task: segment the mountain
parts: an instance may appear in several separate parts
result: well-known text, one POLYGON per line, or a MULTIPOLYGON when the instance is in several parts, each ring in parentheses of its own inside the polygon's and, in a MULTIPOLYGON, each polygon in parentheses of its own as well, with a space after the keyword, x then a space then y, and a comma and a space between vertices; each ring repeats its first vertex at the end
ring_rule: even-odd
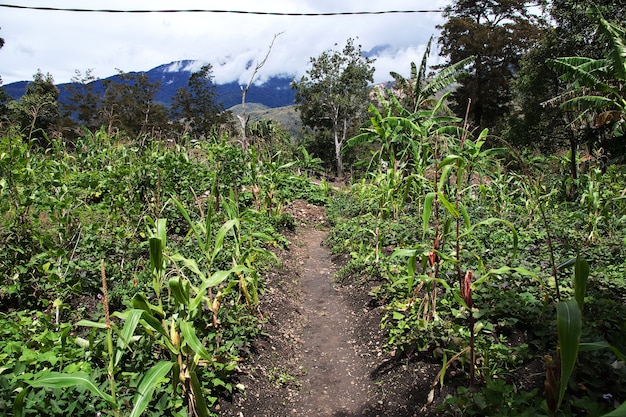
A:
MULTIPOLYGON (((294 138, 301 140, 302 130, 301 132, 302 124, 299 114, 296 110, 295 105, 270 108, 270 107, 255 103, 246 103, 246 113, 249 117, 249 122, 254 122, 262 120, 271 120, 280 124, 280 126, 284 129, 294 138)), ((228 109, 235 115, 242 115, 242 107, 240 103, 228 109)))
MULTIPOLYGON (((161 86, 155 97, 155 101, 169 106, 175 93, 179 88, 186 87, 191 74, 200 69, 203 63, 199 61, 189 60, 181 60, 162 65, 145 72, 150 82, 160 82, 161 86)), ((290 86, 292 78, 288 76, 278 76, 269 78, 264 84, 251 86, 246 97, 246 102, 253 103, 259 103, 271 108, 287 106, 294 104, 294 92, 290 86)), ((216 84, 217 102, 223 104, 226 109, 241 103, 241 88, 237 81, 225 84, 216 84)), ((2 86, 6 93, 14 99, 19 99, 25 92, 28 81, 19 81, 2 86)), ((68 100, 69 95, 67 87, 73 83, 57 84, 60 91, 60 101, 64 102, 68 100)), ((102 80, 95 80, 95 91, 103 91, 102 80)), ((119 80, 119 74, 106 78, 113 80, 119 80)))

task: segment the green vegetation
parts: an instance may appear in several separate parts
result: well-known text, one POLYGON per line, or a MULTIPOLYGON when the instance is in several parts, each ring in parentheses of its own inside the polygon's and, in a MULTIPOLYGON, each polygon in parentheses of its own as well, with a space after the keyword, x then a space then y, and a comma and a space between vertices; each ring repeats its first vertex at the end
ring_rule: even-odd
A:
POLYGON ((66 149, 61 141, 53 141, 49 149, 34 146, 14 130, 5 132, 1 144, 0 171, 2 175, 2 224, 0 230, 4 244, 1 256, 2 341, 0 345, 2 360, 0 409, 4 415, 90 415, 107 411, 117 415, 184 415, 192 411, 205 416, 220 394, 237 390, 228 377, 257 331, 256 303, 263 289, 262 272, 277 262, 270 248, 287 244, 279 232, 290 224, 282 208, 290 199, 310 197, 311 201, 324 204, 325 192, 285 168, 280 154, 261 160, 252 152, 244 153, 239 146, 219 138, 173 149, 158 142, 142 147, 108 135, 103 130, 78 139, 74 150, 66 149))
POLYGON ((367 180, 354 183, 341 199, 334 198, 330 207, 334 227, 330 237, 333 251, 350 253, 350 261, 340 272, 341 279, 362 282, 386 312, 381 326, 387 331, 390 350, 417 352, 422 357, 441 361, 441 373, 432 382, 431 400, 445 384, 459 388, 438 407, 443 415, 465 415, 600 415, 625 400, 623 364, 626 342, 624 338, 626 241, 624 226, 626 211, 623 189, 626 172, 623 167, 611 166, 601 175, 593 165, 580 177, 579 188, 599 187, 595 195, 612 208, 599 211, 587 204, 588 193, 569 203, 560 189, 563 175, 557 164, 544 157, 522 157, 512 149, 483 149, 487 131, 473 139, 465 130, 453 135, 446 133, 445 124, 456 121, 426 110, 399 117, 373 112, 372 123, 384 145, 405 142, 406 149, 395 148, 397 162, 386 169, 379 153, 367 180), (517 174, 515 166, 525 167, 517 174))
MULTIPOLYGON (((153 102, 154 87, 139 75, 131 75, 118 85, 109 85, 101 98, 89 89, 90 71, 81 76, 85 89, 73 92, 73 105, 60 112, 52 77, 38 72, 23 98, 3 104, 0 149, 0 414, 11 415, 212 416, 220 399, 244 389, 231 377, 259 330, 258 302, 265 289, 264 273, 279 262, 271 249, 289 245, 283 233, 296 223, 283 208, 298 198, 327 207, 333 228, 328 238, 332 251, 349 255, 337 278, 355 281, 354 290, 367 290, 382 309, 389 351, 409 352, 442 365, 427 397, 441 415, 626 416, 626 169, 623 163, 624 82, 626 71, 626 30, 593 9, 586 15, 596 26, 604 48, 586 56, 551 56, 546 65, 556 70, 541 81, 524 63, 515 82, 487 65, 499 56, 464 56, 436 74, 427 75, 428 48, 421 65, 412 64, 409 79, 392 72, 397 84, 374 97, 367 88, 373 69, 350 39, 342 52, 325 52, 296 87, 302 120, 318 136, 314 147, 296 143, 279 123, 263 119, 244 124, 245 132, 235 132, 230 114, 214 104, 209 65, 190 78, 189 89, 179 93, 170 121, 167 109, 153 102), (540 98, 551 117, 566 115, 571 124, 560 127, 568 140, 549 146, 563 151, 549 157, 536 152, 545 147, 514 135, 527 122, 511 109, 525 109, 540 98), (458 97, 480 98, 489 92, 471 92, 472 78, 481 85, 490 72, 506 86, 493 102, 469 108, 458 97), (339 191, 311 182, 333 163, 342 175, 345 155, 355 173, 339 191), (553 82, 561 87, 547 98, 529 93, 553 82), (328 153, 311 151, 323 142, 328 153), (333 106, 335 119, 323 111, 333 106), (360 115, 369 106, 367 121, 360 115)), ((546 55, 545 44, 529 45, 541 33, 527 26, 525 2, 508 2, 512 8, 478 12, 519 22, 528 40, 503 62, 516 65, 523 55, 527 63, 546 55)), ((444 36, 446 49, 458 46, 455 36, 470 3, 458 2, 446 12, 453 16, 444 36)), ((298 387, 295 378, 275 366, 269 375, 276 386, 298 387)), ((489 22, 487 33, 515 32, 515 25, 502 28, 489 22)), ((552 11, 566 23, 565 5, 555 2, 552 11)))

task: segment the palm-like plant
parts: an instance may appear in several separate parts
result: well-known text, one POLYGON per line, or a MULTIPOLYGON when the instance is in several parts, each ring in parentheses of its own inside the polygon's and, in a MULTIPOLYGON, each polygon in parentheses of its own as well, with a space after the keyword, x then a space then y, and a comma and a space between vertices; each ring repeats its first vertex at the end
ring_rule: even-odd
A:
POLYGON ((351 148, 367 143, 376 143, 381 147, 373 156, 372 161, 386 158, 389 165, 395 171, 396 162, 406 157, 407 153, 419 148, 425 139, 455 128, 451 125, 458 124, 461 120, 455 117, 447 105, 447 98, 450 92, 444 91, 454 84, 465 72, 465 67, 475 59, 470 57, 449 66, 434 75, 427 74, 427 63, 433 40, 431 36, 418 69, 415 63, 411 63, 411 75, 408 79, 395 72, 389 73, 395 80, 395 91, 386 90, 386 97, 381 100, 380 109, 370 103, 370 125, 362 129, 362 133, 350 139, 346 144, 344 152, 351 148))
MULTIPOLYGON (((415 112, 419 109, 430 108, 434 107, 438 100, 437 94, 449 87, 458 81, 459 77, 465 73, 465 67, 473 61, 475 57, 469 57, 443 69, 430 78, 427 72, 427 60, 430 54, 433 38, 431 37, 426 47, 419 69, 413 61, 411 64, 411 77, 407 79, 398 73, 394 72, 389 72, 395 81, 397 91, 401 97, 401 102, 407 111, 415 112)), ((446 107, 448 114, 452 112, 446 107)))
POLYGON ((599 25, 598 30, 600 39, 606 42, 608 49, 605 57, 598 59, 583 57, 565 57, 557 58, 551 61, 555 69, 562 73, 561 79, 570 83, 570 88, 563 93, 543 104, 559 104, 564 111, 577 113, 573 123, 580 125, 585 125, 597 128, 611 125, 613 137, 619 137, 624 135, 624 127, 626 120, 626 29, 614 22, 610 22, 603 18, 596 9, 590 9, 588 13, 597 15, 599 25))

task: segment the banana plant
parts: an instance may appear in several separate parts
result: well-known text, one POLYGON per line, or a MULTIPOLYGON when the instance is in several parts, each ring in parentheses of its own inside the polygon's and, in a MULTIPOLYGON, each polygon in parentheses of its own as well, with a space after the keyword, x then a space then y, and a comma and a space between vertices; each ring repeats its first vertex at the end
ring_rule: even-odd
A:
POLYGON ((559 103, 562 110, 577 113, 574 123, 589 124, 595 127, 611 125, 614 137, 623 137, 626 118, 626 96, 623 86, 626 81, 626 28, 614 22, 610 22, 600 15, 597 8, 589 8, 588 13, 598 21, 598 30, 601 40, 605 42, 608 47, 606 56, 599 59, 584 57, 561 57, 550 61, 555 69, 561 73, 561 79, 571 83, 570 89, 549 101, 547 104, 559 103))

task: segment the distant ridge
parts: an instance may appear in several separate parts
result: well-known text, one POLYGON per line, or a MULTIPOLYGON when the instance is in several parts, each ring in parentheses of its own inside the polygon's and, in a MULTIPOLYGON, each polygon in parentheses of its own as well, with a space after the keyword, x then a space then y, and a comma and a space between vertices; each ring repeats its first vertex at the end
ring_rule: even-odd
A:
MULTIPOLYGON (((178 89, 186 86, 191 74, 200 69, 204 62, 192 60, 182 60, 161 65, 145 72, 150 82, 161 81, 161 86, 155 97, 155 101, 169 106, 175 93, 178 89)), ((246 102, 262 104, 270 108, 275 108, 293 105, 295 92, 291 89, 292 76, 274 76, 261 85, 253 85, 249 90, 246 97, 246 102)), ((241 103, 241 88, 237 81, 225 84, 216 84, 217 102, 222 104, 227 109, 241 103)), ((2 86, 6 93, 14 99, 18 99, 24 95, 27 86, 30 81, 19 81, 2 86)), ((69 95, 66 87, 73 83, 64 83, 56 85, 60 91, 60 101, 64 102, 68 100, 69 95)), ((95 91, 102 91, 102 80, 95 80, 95 91)), ((119 75, 115 75, 104 79, 118 80, 119 75)), ((133 74, 137 72, 129 72, 133 74)))

